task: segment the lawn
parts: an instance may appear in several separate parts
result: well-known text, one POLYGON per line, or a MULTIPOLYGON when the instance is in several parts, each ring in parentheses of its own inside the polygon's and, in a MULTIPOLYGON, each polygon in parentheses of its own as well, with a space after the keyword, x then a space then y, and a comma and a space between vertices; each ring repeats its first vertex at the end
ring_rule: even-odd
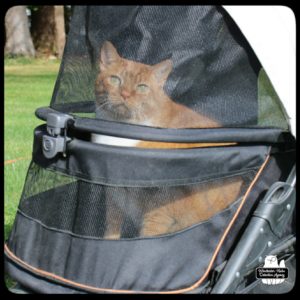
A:
MULTIPOLYGON (((4 122, 5 126, 4 133, 4 190, 5 194, 4 201, 4 227, 5 239, 7 239, 12 227, 14 220, 31 157, 33 138, 33 132, 34 128, 44 122, 35 117, 34 113, 36 108, 49 105, 58 71, 60 63, 58 60, 35 60, 22 58, 16 59, 5 59, 5 63, 4 94, 5 98, 4 109, 4 122)), ((13 283, 10 279, 6 278, 7 285, 11 286, 13 283)))

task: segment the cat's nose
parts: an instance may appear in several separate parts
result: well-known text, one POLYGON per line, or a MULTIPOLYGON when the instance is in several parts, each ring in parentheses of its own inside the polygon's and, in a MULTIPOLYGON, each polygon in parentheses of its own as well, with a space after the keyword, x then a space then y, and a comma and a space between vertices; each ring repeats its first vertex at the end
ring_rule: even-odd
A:
POLYGON ((124 89, 121 91, 121 95, 126 101, 127 97, 128 99, 130 95, 130 92, 124 89))

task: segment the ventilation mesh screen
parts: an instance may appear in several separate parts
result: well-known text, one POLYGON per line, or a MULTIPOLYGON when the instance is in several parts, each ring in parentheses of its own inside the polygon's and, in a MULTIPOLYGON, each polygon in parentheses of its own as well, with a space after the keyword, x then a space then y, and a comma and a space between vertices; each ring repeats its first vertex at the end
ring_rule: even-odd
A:
POLYGON ((201 222, 208 220, 228 207, 242 196, 254 175, 252 171, 239 175, 231 176, 194 184, 177 186, 138 187, 108 186, 79 180, 48 170, 43 169, 32 162, 27 178, 19 208, 21 212, 49 227, 70 232, 78 235, 101 238, 111 239, 130 238, 162 235, 179 231, 201 222))
POLYGON ((205 6, 79 6, 75 7, 64 55, 51 103, 52 108, 89 117, 156 127, 188 128, 193 127, 247 127, 252 126, 288 128, 288 121, 280 101, 249 44, 234 22, 222 7, 205 6), (188 109, 184 110, 169 102, 180 104, 188 109), (149 66, 157 66, 162 63, 155 73, 149 66), (108 49, 104 44, 109 41, 113 48, 108 49), (121 59, 117 60, 113 49, 121 59), (140 64, 146 65, 147 73, 140 64), (195 117, 198 122, 192 122, 195 117), (207 119, 215 121, 208 123, 207 119))

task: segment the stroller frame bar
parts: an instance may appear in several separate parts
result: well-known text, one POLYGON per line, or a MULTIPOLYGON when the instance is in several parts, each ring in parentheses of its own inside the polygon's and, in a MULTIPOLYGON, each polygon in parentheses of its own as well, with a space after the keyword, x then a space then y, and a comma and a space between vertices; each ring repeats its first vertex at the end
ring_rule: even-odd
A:
MULTIPOLYGON (((270 188, 263 199, 259 203, 257 208, 254 212, 248 226, 238 244, 224 268, 217 282, 211 292, 217 294, 228 293, 235 293, 239 285, 247 274, 252 271, 264 261, 264 257, 274 252, 278 244, 283 233, 286 224, 291 218, 294 210, 296 198, 295 186, 296 178, 295 165, 291 171, 289 176, 286 182, 275 182, 270 188)), ((292 242, 285 244, 285 249, 295 242, 295 237, 289 238, 292 242)), ((276 253, 279 253, 278 248, 276 253)))

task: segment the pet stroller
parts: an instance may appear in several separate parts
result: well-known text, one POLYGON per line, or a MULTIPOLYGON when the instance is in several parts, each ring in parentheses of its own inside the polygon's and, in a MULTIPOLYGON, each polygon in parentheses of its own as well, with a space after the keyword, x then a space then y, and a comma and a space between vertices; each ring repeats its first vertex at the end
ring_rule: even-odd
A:
POLYGON ((36 116, 47 122, 35 128, 32 158, 12 231, 5 245, 5 264, 7 272, 25 289, 40 293, 229 293, 286 292, 292 288, 295 276, 295 139, 291 133, 288 117, 267 75, 247 41, 228 13, 222 7, 206 6, 117 6, 77 6, 74 10, 65 50, 50 106, 36 109, 36 116), (164 128, 106 118, 105 107, 97 104, 95 93, 95 81, 99 73, 100 50, 108 40, 114 46, 122 58, 152 66, 167 59, 172 60, 172 70, 164 85, 164 92, 175 102, 218 122, 221 126, 202 128, 164 128), (271 287, 263 284, 256 276, 256 268, 263 266, 266 255, 276 255, 278 260, 284 259, 290 275, 283 284, 271 287), (91 136, 96 135, 129 139, 178 144, 203 143, 203 147, 161 149, 119 146, 93 142, 91 136), (176 230, 160 229, 168 218, 181 225, 176 230), (200 195, 197 201, 202 203, 200 214, 207 213, 207 218, 197 219, 198 204, 192 194, 200 195), (119 234, 107 235, 108 229, 118 225, 119 234), (232 188, 237 181, 240 185, 234 193, 232 188))

